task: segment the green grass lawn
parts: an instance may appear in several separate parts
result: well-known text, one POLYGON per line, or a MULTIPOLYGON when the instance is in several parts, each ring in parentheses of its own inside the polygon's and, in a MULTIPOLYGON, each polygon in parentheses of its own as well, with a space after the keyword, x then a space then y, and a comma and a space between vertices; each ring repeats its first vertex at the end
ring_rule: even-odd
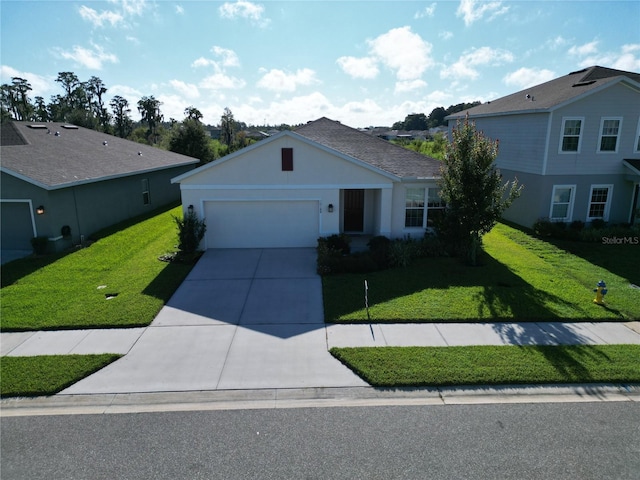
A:
POLYGON ((378 387, 399 387, 524 384, 591 383, 640 383, 640 345, 599 345, 595 346, 481 346, 459 347, 386 347, 332 348, 331 353, 368 383, 378 387))
POLYGON ((110 354, 100 355, 75 355, 53 356, 15 357, 2 357, 0 364, 0 397, 52 395, 66 388, 79 380, 99 370, 120 357, 120 355, 110 354))
POLYGON ((470 267, 453 258, 429 258, 416 260, 412 266, 364 274, 347 274, 324 276, 323 283, 325 317, 328 322, 368 322, 364 301, 364 280, 368 281, 371 322, 496 321, 523 321, 550 320, 595 321, 640 319, 640 289, 632 288, 631 284, 640 285, 640 245, 583 244, 567 242, 554 244, 534 237, 504 224, 498 224, 484 239, 484 253, 481 266, 470 267), (606 306, 593 304, 593 290, 602 278, 607 284, 609 292, 605 298, 606 306))
POLYGON ((88 247, 63 255, 52 255, 39 258, 24 258, 2 266, 2 288, 0 292, 2 306, 1 331, 84 328, 102 328, 144 326, 150 323, 190 271, 191 265, 158 261, 158 256, 176 250, 177 228, 172 216, 182 216, 180 207, 162 209, 144 218, 138 218, 99 233, 95 242, 88 247))

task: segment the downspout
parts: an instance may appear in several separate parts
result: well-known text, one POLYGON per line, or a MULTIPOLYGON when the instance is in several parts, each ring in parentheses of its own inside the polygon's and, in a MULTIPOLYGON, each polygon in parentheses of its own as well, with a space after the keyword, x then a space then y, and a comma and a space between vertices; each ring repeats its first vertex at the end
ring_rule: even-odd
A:
POLYGON ((546 175, 548 159, 550 144, 551 129, 553 121, 553 111, 551 111, 549 115, 547 130, 545 146, 541 175, 546 175))
POLYGON ((80 218, 78 212, 78 208, 76 194, 76 189, 75 185, 72 189, 73 197, 74 201, 74 205, 76 220, 76 222, 78 230, 78 235, 79 235, 78 239, 80 244, 82 244, 83 236, 81 232, 80 218))

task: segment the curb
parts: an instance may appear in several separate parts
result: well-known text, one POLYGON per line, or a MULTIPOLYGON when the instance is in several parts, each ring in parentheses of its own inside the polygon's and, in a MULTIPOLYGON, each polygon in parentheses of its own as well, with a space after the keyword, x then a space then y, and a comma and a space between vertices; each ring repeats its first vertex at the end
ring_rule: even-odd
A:
POLYGON ((60 394, 49 397, 25 398, 9 398, 0 400, 0 417, 55 415, 106 414, 225 410, 381 406, 402 406, 548 403, 597 402, 640 402, 640 384, 585 384, 581 385, 536 385, 411 388, 337 387, 207 391, 105 394, 95 395, 68 395, 60 394))

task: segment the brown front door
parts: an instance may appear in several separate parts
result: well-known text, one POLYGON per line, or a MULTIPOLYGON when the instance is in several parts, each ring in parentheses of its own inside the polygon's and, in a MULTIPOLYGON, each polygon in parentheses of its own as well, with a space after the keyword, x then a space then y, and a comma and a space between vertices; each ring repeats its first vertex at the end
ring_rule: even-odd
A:
POLYGON ((343 230, 346 232, 363 232, 364 222, 364 190, 361 189, 344 190, 344 221, 343 230))

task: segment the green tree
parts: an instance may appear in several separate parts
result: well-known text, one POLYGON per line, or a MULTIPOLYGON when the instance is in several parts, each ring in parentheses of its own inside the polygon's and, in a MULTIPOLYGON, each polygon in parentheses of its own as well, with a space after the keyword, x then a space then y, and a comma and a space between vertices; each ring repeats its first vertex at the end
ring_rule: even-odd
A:
POLYGON ((122 97, 117 95, 112 98, 110 103, 113 113, 113 119, 115 127, 115 131, 116 135, 122 138, 127 138, 131 134, 133 127, 133 123, 129 115, 131 112, 128 101, 122 97))
POLYGON ((502 176, 493 164, 498 153, 498 142, 486 138, 467 117, 463 122, 459 120, 452 133, 452 141, 448 144, 443 164, 440 195, 447 205, 440 227, 440 233, 446 243, 458 254, 465 254, 472 265, 477 265, 477 255, 482 242, 482 236, 491 230, 502 214, 521 193, 522 187, 518 185, 517 179, 503 183, 502 176))
POLYGON ((186 118, 180 125, 176 125, 172 130, 171 136, 168 147, 170 151, 199 159, 202 164, 212 162, 215 158, 215 154, 210 144, 211 140, 202 124, 197 120, 193 118, 186 118))
POLYGON ((28 94, 32 89, 30 83, 25 79, 18 77, 12 77, 11 84, 2 84, 0 97, 3 111, 15 120, 22 121, 31 119, 34 112, 34 108, 30 101, 28 94))
POLYGON ((101 79, 93 75, 85 85, 86 90, 88 94, 89 105, 91 109, 93 116, 96 117, 102 131, 108 132, 110 129, 110 115, 105 106, 103 98, 107 91, 106 87, 101 79))
POLYGON ((35 103, 34 118, 35 121, 45 122, 49 120, 49 118, 46 104, 42 96, 36 96, 34 100, 35 103))
POLYGON ((225 108, 220 122, 221 134, 221 140, 230 150, 232 147, 234 142, 235 132, 235 122, 233 114, 229 108, 225 108))
POLYGON ((192 106, 186 108, 184 112, 187 119, 194 120, 198 122, 202 121, 203 115, 197 108, 196 108, 192 106))
POLYGON ((152 96, 148 97, 144 96, 141 100, 138 101, 138 110, 141 115, 143 123, 148 124, 148 132, 147 137, 150 144, 154 144, 158 142, 158 128, 163 119, 163 117, 160 111, 161 102, 152 96))

